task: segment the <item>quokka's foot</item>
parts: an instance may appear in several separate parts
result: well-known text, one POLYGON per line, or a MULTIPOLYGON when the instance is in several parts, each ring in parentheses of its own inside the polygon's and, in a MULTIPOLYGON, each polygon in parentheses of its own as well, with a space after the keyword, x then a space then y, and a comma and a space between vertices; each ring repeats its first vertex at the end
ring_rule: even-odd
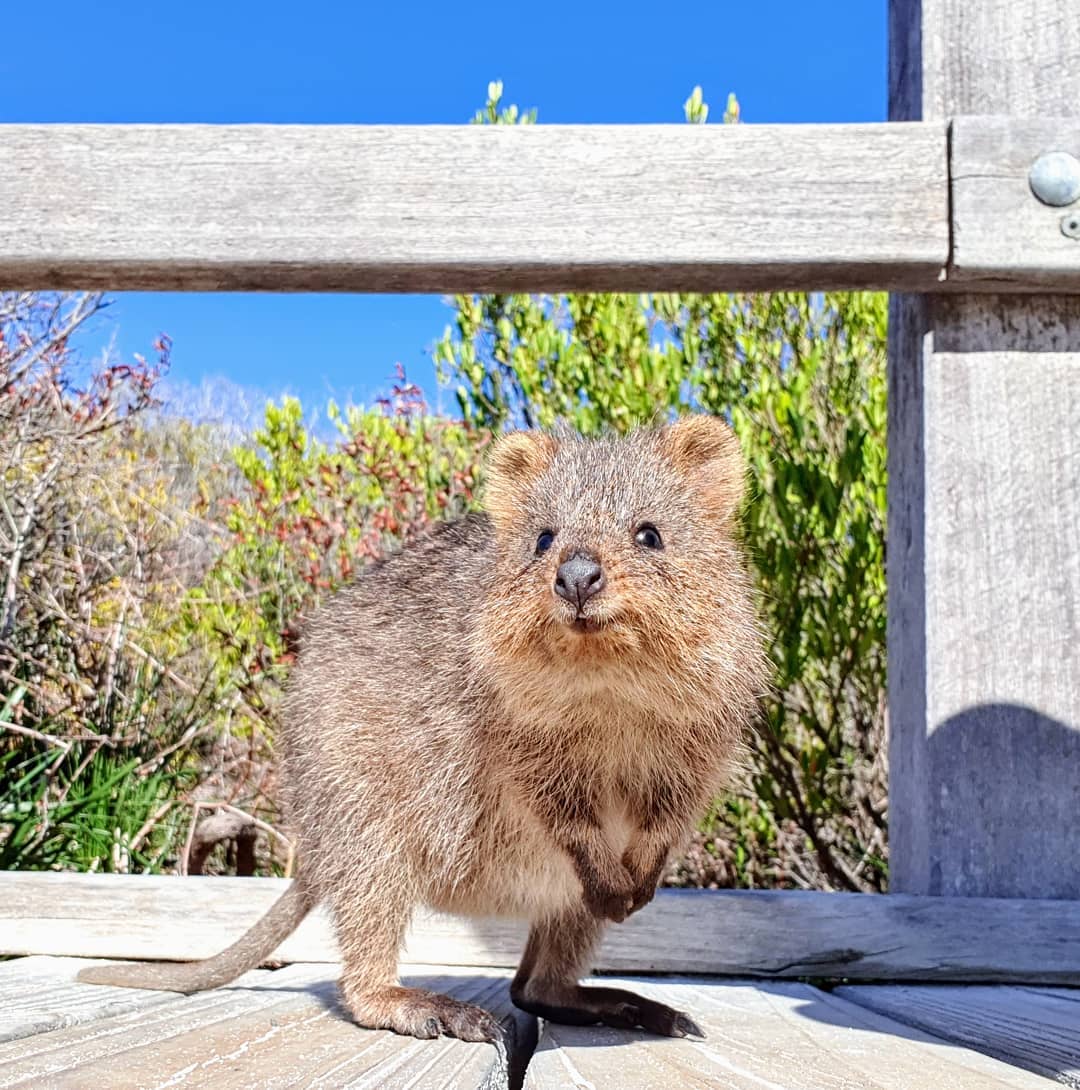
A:
POLYGON ((392 1030, 397 1033, 422 1039, 429 1039, 444 1035, 472 1042, 496 1042, 503 1039, 503 1031, 498 1021, 486 1010, 442 994, 422 989, 393 986, 357 995, 346 990, 346 1002, 357 1023, 367 1028, 392 1030))
POLYGON ((698 1036, 704 1039, 705 1033, 690 1016, 660 1002, 618 988, 576 986, 541 997, 526 991, 512 996, 515 1005, 528 1012, 556 1023, 575 1025, 591 1025, 600 1024, 623 1029, 641 1029, 661 1036, 674 1037, 698 1036))

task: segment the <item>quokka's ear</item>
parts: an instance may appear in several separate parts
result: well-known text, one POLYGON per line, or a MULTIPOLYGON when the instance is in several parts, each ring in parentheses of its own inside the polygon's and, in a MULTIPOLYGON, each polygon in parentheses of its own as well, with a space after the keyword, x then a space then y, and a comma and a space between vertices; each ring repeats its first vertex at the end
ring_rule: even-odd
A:
POLYGON ((695 413, 663 427, 657 433, 661 451, 674 467, 688 479, 701 496, 711 515, 723 521, 734 516, 742 502, 745 486, 746 465, 739 441, 730 427, 722 418, 695 413))
POLYGON ((510 521, 520 509, 522 499, 530 487, 549 467, 559 444, 553 437, 538 431, 519 431, 509 433, 496 440, 486 461, 484 507, 496 522, 510 521))

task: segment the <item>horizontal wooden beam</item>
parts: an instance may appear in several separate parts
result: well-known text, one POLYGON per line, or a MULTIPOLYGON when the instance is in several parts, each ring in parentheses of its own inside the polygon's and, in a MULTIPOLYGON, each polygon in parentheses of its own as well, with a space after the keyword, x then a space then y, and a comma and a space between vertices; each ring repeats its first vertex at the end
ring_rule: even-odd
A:
MULTIPOLYGON (((601 971, 691 973, 780 978, 968 982, 991 981, 1080 984, 1080 902, 765 891, 716 892, 661 890, 654 903, 626 923, 608 929, 596 966, 601 971)), ((190 878, 0 872, 0 954, 34 954, 185 961, 211 955, 243 933, 287 887, 284 879, 190 878)), ((444 915, 420 914, 409 935, 404 963, 513 967, 524 946, 525 925, 506 921, 466 921, 444 915)), ((337 952, 327 917, 320 910, 275 952, 277 961, 336 961, 337 952)))
POLYGON ((937 287, 949 246, 946 125, 936 123, 879 125, 402 127, 314 126, 0 126, 0 288, 408 292, 601 290, 605 291, 860 288, 931 290, 937 287))
POLYGON ((950 158, 953 228, 953 246, 948 275, 949 286, 970 290, 1074 292, 1080 290, 1080 200, 1064 208, 1044 204, 1033 194, 1028 175, 1037 158, 1045 152, 1066 151, 1080 160, 1080 117, 1060 120, 970 116, 954 119, 951 128, 950 158), (1063 230, 1063 220, 1075 226, 1063 230))

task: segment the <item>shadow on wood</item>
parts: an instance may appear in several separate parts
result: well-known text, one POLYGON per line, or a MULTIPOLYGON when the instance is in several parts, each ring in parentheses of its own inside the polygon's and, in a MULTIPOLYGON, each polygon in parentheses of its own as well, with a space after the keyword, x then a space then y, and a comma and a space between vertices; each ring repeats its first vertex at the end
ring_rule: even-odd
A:
MULTIPOLYGON (((1076 822, 1080 809, 1080 730, 1023 705, 997 703, 979 705, 947 719, 926 738, 925 802, 930 832, 926 841, 927 857, 920 861, 929 895, 976 896, 991 888, 997 897, 1080 899, 1080 868, 1072 866, 1047 867, 1047 860, 1076 858, 1076 822)), ((1080 967, 1080 951, 1062 949, 1062 961, 1080 967)))
POLYGON ((1080 1087, 1080 991, 1073 989, 931 985, 913 986, 897 985, 839 987, 834 994, 891 1020, 963 1045, 1017 1067, 1025 1068, 1071 1087, 1080 1087))

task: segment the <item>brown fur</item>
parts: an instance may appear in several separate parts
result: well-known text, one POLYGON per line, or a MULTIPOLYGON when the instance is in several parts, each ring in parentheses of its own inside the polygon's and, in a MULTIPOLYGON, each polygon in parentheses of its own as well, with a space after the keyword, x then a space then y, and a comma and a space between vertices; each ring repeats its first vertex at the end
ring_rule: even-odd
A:
MULTIPOLYGON (((693 417, 624 439, 584 440, 518 432, 497 443, 489 465, 488 514, 440 526, 424 540, 376 565, 332 599, 310 624, 290 686, 282 730, 284 778, 300 846, 304 906, 326 900, 333 910, 344 966, 340 989, 358 1023, 424 1037, 443 1032, 469 1039, 493 1039, 499 1030, 491 1016, 475 1007, 397 984, 397 956, 411 912, 419 903, 460 914, 521 916, 531 922, 530 938, 511 992, 518 1006, 558 1021, 635 1025, 675 1036, 698 1030, 684 1014, 616 989, 578 985, 606 920, 620 921, 651 899, 668 855, 682 845, 725 778, 763 686, 764 663, 749 583, 733 533, 744 471, 737 442, 723 421, 693 417), (606 586, 579 610, 552 592, 558 564, 582 551, 602 563, 606 586), (663 550, 645 548, 634 535, 646 521, 660 530, 663 550), (537 536, 546 529, 556 533, 551 549, 537 556, 537 536)), ((242 967, 256 964, 270 933, 264 927, 263 942, 242 967)))

